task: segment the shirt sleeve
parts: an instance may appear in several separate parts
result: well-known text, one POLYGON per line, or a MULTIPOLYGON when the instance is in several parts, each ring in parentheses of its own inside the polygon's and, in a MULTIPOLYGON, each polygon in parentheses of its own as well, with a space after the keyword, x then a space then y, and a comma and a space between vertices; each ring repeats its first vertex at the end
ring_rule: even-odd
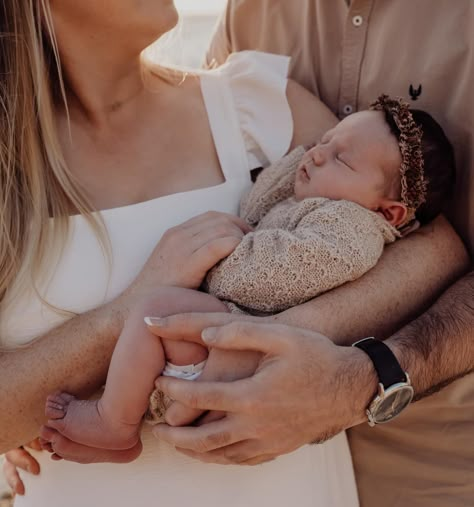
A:
POLYGON ((259 167, 264 167, 276 161, 286 154, 290 146, 293 134, 293 122, 291 110, 286 95, 288 69, 290 61, 289 57, 254 51, 245 51, 231 54, 224 65, 217 70, 228 80, 230 90, 247 153, 248 162, 250 170, 259 167))

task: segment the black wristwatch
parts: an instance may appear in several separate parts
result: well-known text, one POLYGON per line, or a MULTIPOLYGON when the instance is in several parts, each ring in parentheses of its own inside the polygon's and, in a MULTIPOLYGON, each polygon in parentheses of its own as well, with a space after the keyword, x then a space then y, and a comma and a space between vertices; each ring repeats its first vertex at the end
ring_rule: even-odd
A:
POLYGON ((414 392, 408 373, 404 372, 395 356, 389 347, 382 342, 371 337, 360 340, 352 345, 362 350, 371 358, 379 379, 378 393, 372 401, 366 411, 368 418, 368 422, 370 426, 375 426, 376 424, 387 423, 396 417, 409 405, 413 398, 414 392))

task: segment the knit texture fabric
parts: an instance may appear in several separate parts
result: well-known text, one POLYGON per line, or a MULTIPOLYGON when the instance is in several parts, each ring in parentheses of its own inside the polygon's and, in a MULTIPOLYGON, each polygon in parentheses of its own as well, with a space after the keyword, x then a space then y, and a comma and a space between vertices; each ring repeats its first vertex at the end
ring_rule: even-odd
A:
POLYGON ((244 237, 233 253, 218 264, 209 273, 206 280, 206 288, 209 293, 228 303, 229 310, 257 314, 278 312, 309 300, 326 291, 360 277, 375 265, 383 252, 384 245, 395 241, 401 234, 382 217, 352 202, 343 200, 337 201, 324 198, 312 198, 296 201, 294 197, 295 173, 305 149, 300 146, 278 162, 263 170, 248 195, 242 200, 240 214, 255 229, 244 237))
MULTIPOLYGON (((300 146, 278 162, 263 170, 249 193, 241 200, 240 216, 255 228, 244 237, 233 253, 218 264, 209 272, 204 285, 206 291, 224 301, 231 312, 258 315, 272 314, 302 303, 330 289, 360 277, 377 263, 385 244, 395 241, 401 234, 378 214, 349 201, 336 201, 323 198, 309 198, 299 202, 294 199, 294 184, 296 170, 305 150, 300 146)), ((171 401, 164 393, 155 389, 150 398, 150 404, 145 420, 152 425, 164 421, 164 415, 171 401)))

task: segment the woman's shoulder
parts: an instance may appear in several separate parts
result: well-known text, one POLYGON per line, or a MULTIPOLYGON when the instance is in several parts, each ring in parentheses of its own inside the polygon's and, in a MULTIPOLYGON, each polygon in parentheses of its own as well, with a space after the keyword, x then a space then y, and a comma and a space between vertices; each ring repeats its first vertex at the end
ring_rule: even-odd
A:
POLYGON ((201 81, 210 116, 220 116, 219 120, 225 123, 230 121, 230 117, 234 117, 239 126, 247 151, 250 169, 267 165, 277 160, 287 153, 293 137, 293 119, 286 92, 288 81, 287 77, 290 59, 288 57, 255 51, 245 51, 231 54, 222 66, 204 72, 201 76, 201 81), (220 102, 220 108, 215 106, 220 102))

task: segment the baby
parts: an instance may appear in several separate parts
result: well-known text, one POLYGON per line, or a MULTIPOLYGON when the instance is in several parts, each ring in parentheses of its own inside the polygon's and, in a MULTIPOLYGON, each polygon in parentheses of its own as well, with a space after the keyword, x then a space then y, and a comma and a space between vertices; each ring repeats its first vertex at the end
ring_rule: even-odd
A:
MULTIPOLYGON (((429 222, 441 211, 444 200, 454 181, 454 160, 452 147, 440 127, 426 112, 409 110, 408 105, 400 99, 393 100, 383 94, 368 110, 352 114, 326 133, 318 144, 307 150, 300 147, 261 173, 250 192, 241 202, 241 216, 256 229, 246 235, 233 253, 209 272, 204 286, 209 294, 192 291, 192 298, 217 298, 212 311, 234 311, 261 315, 278 312, 308 300, 323 292, 361 276, 376 264, 386 244, 393 242, 421 223, 429 222)), ((148 419, 161 420, 166 402, 157 391, 152 394, 155 378, 162 374, 194 379, 202 372, 208 354, 206 349, 198 345, 160 340, 149 332, 142 319, 127 323, 120 336, 112 358, 104 393, 99 400, 81 401, 65 393, 50 395, 45 406, 49 425, 71 440, 92 447, 117 450, 132 448, 139 440, 141 421, 150 404, 148 419)), ((170 288, 170 298, 176 301, 174 313, 189 311, 188 289, 170 288)), ((216 372, 210 359, 203 377, 211 379, 216 372)))

